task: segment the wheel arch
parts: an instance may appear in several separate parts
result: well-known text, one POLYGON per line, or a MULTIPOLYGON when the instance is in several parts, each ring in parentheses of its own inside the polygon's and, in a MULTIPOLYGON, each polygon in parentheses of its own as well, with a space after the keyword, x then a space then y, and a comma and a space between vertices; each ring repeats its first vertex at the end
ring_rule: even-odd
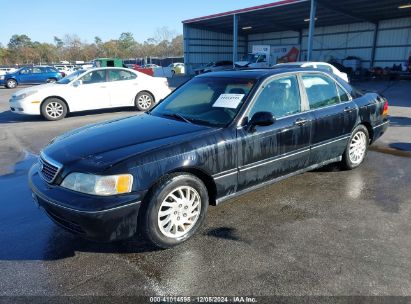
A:
POLYGON ((369 138, 369 142, 371 145, 372 141, 373 143, 374 133, 371 123, 370 123, 366 121, 362 121, 357 125, 364 125, 366 128, 368 132, 369 138))
POLYGON ((52 95, 54 96, 49 96, 43 99, 40 105, 40 109, 43 104, 43 103, 52 98, 55 98, 60 100, 64 102, 67 108, 67 113, 70 113, 70 108, 66 100, 60 96, 58 96, 52 95))
POLYGON ((147 193, 144 197, 149 197, 155 187, 164 179, 166 179, 171 175, 178 173, 186 173, 191 174, 200 179, 204 184, 207 190, 209 198, 209 205, 215 206, 216 202, 217 188, 214 180, 211 175, 210 175, 203 170, 196 167, 179 167, 174 169, 173 169, 162 175, 151 184, 147 193))
POLYGON ((137 93, 135 98, 135 100, 137 96, 141 93, 146 93, 150 94, 153 98, 153 102, 156 103, 156 99, 155 94, 153 94, 150 90, 144 89, 146 90, 142 90, 137 93))
POLYGON ((14 80, 17 84, 18 86, 19 82, 18 79, 14 76, 12 77, 8 77, 10 78, 5 79, 5 83, 7 83, 7 81, 12 80, 14 80))

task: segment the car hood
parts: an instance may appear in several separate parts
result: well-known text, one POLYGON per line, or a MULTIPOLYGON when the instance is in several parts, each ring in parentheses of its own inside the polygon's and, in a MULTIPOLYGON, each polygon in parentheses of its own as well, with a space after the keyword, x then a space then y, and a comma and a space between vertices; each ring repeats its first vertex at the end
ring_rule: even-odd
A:
POLYGON ((179 121, 151 115, 145 114, 105 122, 83 127, 72 131, 54 139, 43 151, 48 157, 64 165, 75 162, 82 161, 88 167, 98 166, 100 170, 126 159, 142 153, 155 150, 165 146, 174 145, 184 141, 189 141, 216 129, 213 128, 179 121))
POLYGON ((13 97, 26 93, 34 91, 38 91, 47 89, 52 89, 56 87, 58 85, 50 83, 48 84, 38 85, 29 87, 19 90, 12 94, 12 98, 13 97))

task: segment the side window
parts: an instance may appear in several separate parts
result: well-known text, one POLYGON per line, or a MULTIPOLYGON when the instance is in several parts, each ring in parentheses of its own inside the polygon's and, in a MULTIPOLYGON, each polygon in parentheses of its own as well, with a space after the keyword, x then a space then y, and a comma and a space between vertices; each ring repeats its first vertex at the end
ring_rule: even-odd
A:
POLYGON ((310 75, 302 75, 303 84, 306 90, 307 95, 310 107, 310 109, 314 109, 326 106, 337 104, 341 101, 337 93, 335 81, 328 77, 321 75, 314 74, 310 75))
POLYGON ((349 101, 349 97, 346 91, 342 89, 338 84, 337 86, 337 92, 340 99, 340 102, 344 102, 349 101))
POLYGON ((32 73, 37 74, 43 73, 42 69, 40 68, 35 68, 37 67, 33 68, 32 73))
POLYGON ((91 71, 79 79, 82 80, 83 84, 90 84, 104 82, 106 81, 105 76, 105 70, 99 70, 95 71, 91 71))
POLYGON ((109 77, 110 81, 114 81, 131 80, 137 78, 137 75, 131 72, 123 70, 109 70, 109 77))
POLYGON ((21 70, 20 73, 21 74, 28 75, 26 74, 31 74, 32 70, 31 72, 31 68, 25 68, 21 70))
POLYGON ((300 96, 298 82, 296 76, 290 76, 273 80, 265 85, 263 89, 257 98, 248 116, 250 119, 256 112, 270 112, 277 118, 293 114, 300 112, 300 96))

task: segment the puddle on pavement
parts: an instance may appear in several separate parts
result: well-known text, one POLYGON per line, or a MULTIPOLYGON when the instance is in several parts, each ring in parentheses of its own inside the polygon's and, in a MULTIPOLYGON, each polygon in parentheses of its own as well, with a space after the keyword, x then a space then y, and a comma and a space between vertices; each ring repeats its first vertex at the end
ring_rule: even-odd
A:
POLYGON ((43 212, 32 200, 31 192, 28 185, 27 175, 30 168, 37 160, 37 156, 26 151, 25 158, 14 166, 14 172, 12 173, 0 176, 0 242, 1 246, 0 255, 0 260, 34 260, 55 259, 73 255, 73 250, 61 250, 70 239, 70 236, 52 223, 43 212), (55 238, 59 238, 58 242, 55 238))
MULTIPOLYGON (((32 153, 24 150, 23 155, 23 160, 19 161, 16 163, 12 165, 6 165, 7 171, 10 173, 0 174, 0 181, 3 176, 15 175, 16 174, 27 172, 33 164, 37 161, 38 155, 32 153)), ((2 184, 1 182, 0 186, 0 188, 2 184)))

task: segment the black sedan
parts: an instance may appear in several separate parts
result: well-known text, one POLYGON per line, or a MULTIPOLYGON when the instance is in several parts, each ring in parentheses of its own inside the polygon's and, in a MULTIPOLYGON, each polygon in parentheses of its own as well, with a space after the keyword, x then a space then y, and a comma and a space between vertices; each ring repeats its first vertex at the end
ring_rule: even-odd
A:
POLYGON ((215 72, 198 76, 177 89, 149 112, 132 117, 110 121, 78 129, 56 138, 41 152, 38 163, 31 168, 29 178, 34 200, 42 207, 50 218, 65 229, 89 239, 111 241, 131 237, 139 230, 155 245, 165 248, 181 243, 193 235, 203 222, 209 205, 216 205, 224 200, 290 176, 320 167, 333 162, 340 162, 345 169, 353 169, 363 162, 368 146, 384 133, 388 125, 388 101, 375 93, 361 94, 343 81, 324 71, 303 69, 276 69, 215 72))

